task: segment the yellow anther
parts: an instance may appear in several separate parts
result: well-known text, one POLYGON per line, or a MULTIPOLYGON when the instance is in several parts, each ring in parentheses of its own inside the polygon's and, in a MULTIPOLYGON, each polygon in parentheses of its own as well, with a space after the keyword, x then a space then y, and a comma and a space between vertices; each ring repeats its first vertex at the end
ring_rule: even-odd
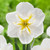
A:
POLYGON ((25 21, 21 18, 18 14, 18 16, 21 21, 25 21))
POLYGON ((32 18, 32 13, 27 20, 26 18, 27 22, 28 21, 32 18))
POLYGON ((26 27, 22 26, 21 30, 22 30, 26 27))
POLYGON ((30 34, 31 34, 31 31, 29 27, 27 25, 27 28, 30 34))
POLYGON ((22 25, 22 23, 18 23, 17 25, 22 25))

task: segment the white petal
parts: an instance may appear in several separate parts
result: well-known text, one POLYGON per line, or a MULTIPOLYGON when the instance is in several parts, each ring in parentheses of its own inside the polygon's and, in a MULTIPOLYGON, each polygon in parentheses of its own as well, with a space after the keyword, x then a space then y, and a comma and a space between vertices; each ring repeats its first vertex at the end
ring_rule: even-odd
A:
POLYGON ((10 43, 1 48, 1 50, 13 50, 13 47, 10 43))
POLYGON ((10 12, 12 13, 8 13, 6 16, 6 19, 9 24, 14 23, 12 22, 17 22, 18 21, 18 17, 16 13, 17 12, 10 12))
POLYGON ((11 24, 9 25, 8 26, 8 31, 7 32, 8 36, 13 37, 18 37, 19 33, 20 27, 16 26, 12 24, 11 24))
POLYGON ((31 11, 32 11, 34 7, 32 7, 34 6, 27 2, 22 2, 18 4, 16 8, 17 13, 21 14, 22 16, 27 17, 27 14, 31 11))
POLYGON ((45 38, 42 42, 41 46, 43 46, 41 47, 48 49, 46 48, 50 48, 50 39, 49 38, 45 38))
POLYGON ((2 33, 4 29, 4 28, 1 24, 0 26, 0 33, 2 33))
POLYGON ((7 50, 13 50, 13 47, 10 43, 6 46, 7 50))
POLYGON ((29 27, 31 31, 32 36, 35 38, 36 38, 42 34, 44 30, 43 28, 43 24, 41 24, 41 25, 37 27, 32 25, 29 26, 29 27))
MULTIPOLYGON (((34 8, 34 10, 32 10, 33 17, 35 20, 35 22, 33 24, 36 26, 38 26, 44 21, 45 15, 42 11, 42 10, 38 8, 34 8)), ((33 21, 32 18, 31 20, 33 21)))
POLYGON ((47 35, 50 36, 50 25, 47 29, 47 35))
POLYGON ((33 40, 33 36, 30 34, 25 30, 23 31, 22 32, 19 37, 19 41, 20 40, 22 44, 28 44, 33 40))
POLYGON ((30 50, 42 50, 41 46, 39 45, 35 46, 30 50))
POLYGON ((6 40, 4 37, 5 36, 0 35, 0 47, 2 47, 6 45, 7 45, 6 40))

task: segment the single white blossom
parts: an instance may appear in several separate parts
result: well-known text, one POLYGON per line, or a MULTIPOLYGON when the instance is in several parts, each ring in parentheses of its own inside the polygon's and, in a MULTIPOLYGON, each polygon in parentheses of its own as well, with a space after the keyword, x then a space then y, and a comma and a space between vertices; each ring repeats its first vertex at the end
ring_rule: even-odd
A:
POLYGON ((50 36, 50 25, 47 29, 47 35, 50 36))
POLYGON ((4 29, 4 28, 1 24, 0 26, 0 33, 2 33, 4 29))
POLYGON ((13 50, 13 46, 9 43, 8 45, 5 38, 3 37, 5 36, 0 35, 0 50, 13 50))
POLYGON ((18 37, 21 42, 21 43, 26 44, 30 43, 32 41, 33 37, 35 38, 42 34, 43 32, 43 23, 45 16, 41 9, 37 8, 34 8, 30 3, 26 2, 22 2, 18 4, 16 8, 16 11, 14 12, 9 13, 6 15, 6 19, 8 23, 8 31, 7 32, 8 36, 13 37, 18 37))
POLYGON ((40 45, 35 46, 30 50, 50 50, 50 39, 46 38, 42 41, 42 44, 40 45))

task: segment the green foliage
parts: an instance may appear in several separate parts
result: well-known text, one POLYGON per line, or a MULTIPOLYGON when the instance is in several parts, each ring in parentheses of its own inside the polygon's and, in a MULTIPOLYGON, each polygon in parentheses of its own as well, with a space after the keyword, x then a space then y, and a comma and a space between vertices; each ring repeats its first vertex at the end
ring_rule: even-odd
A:
MULTIPOLYGON (((14 45, 15 42, 13 38, 8 37, 6 33, 7 31, 7 27, 8 25, 6 21, 6 15, 7 13, 15 11, 16 9, 17 4, 19 4, 19 2, 30 2, 34 7, 42 9, 42 10, 45 14, 44 27, 44 33, 36 39, 34 45, 40 45, 42 41, 45 37, 48 37, 46 34, 47 27, 50 26, 50 0, 0 0, 0 25, 3 25, 5 29, 4 30, 3 34, 5 37, 8 43, 11 42, 9 43, 13 44, 14 50, 15 50, 15 43, 14 45)), ((22 50, 23 45, 21 43, 18 38, 17 40, 17 44, 20 49, 21 50, 22 50)), ((33 40, 32 42, 29 44, 32 44, 33 40)))
POLYGON ((23 2, 27 2, 31 0, 18 0, 16 1, 23 2))
POLYGON ((37 7, 43 10, 43 11, 47 11, 45 10, 50 9, 50 0, 36 0, 36 3, 35 3, 37 7))
POLYGON ((48 10, 45 12, 46 16, 44 21, 44 25, 45 24, 49 26, 50 26, 50 10, 48 10))
POLYGON ((19 48, 19 50, 22 50, 23 49, 23 45, 22 44, 19 40, 18 38, 17 40, 17 44, 19 48))

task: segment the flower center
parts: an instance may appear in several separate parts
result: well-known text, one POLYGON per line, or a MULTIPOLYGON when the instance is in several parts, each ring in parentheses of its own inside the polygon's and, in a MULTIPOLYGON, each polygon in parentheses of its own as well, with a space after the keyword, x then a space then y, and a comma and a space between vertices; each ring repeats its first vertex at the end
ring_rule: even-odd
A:
MULTIPOLYGON (((18 15, 18 16, 20 20, 17 25, 20 25, 21 27, 21 31, 26 28, 27 28, 28 31, 31 35, 31 29, 30 31, 29 25, 30 25, 33 23, 29 23, 29 21, 32 17, 32 13, 27 20, 26 18, 25 20, 23 19, 18 15)), ((16 24, 15 21, 14 24, 16 24)))
POLYGON ((24 21, 22 24, 23 26, 27 26, 28 24, 28 23, 24 21))
POLYGON ((20 22, 16 25, 20 25, 21 26, 21 30, 24 30, 22 29, 27 28, 30 34, 31 32, 31 31, 29 27, 27 27, 33 23, 29 23, 29 21, 32 17, 32 13, 27 20, 26 18, 25 20, 23 19, 18 15, 18 16, 20 20, 20 22))

